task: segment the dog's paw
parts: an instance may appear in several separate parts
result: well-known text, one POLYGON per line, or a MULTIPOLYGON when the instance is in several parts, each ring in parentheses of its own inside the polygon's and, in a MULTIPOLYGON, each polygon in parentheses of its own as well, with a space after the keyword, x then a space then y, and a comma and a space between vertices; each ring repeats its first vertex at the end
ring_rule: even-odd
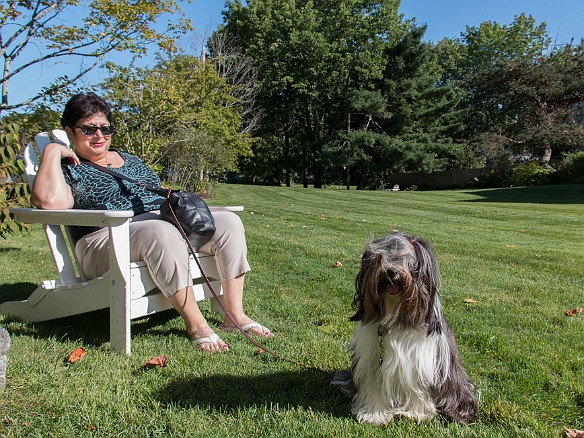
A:
POLYGON ((369 423, 377 425, 384 425, 388 423, 393 419, 393 415, 385 411, 369 413, 357 413, 357 419, 359 423, 369 423))

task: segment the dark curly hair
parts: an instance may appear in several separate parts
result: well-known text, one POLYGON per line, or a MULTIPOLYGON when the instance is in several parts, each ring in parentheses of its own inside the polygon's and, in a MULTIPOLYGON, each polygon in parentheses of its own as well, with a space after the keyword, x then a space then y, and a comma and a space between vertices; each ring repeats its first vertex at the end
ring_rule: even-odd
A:
POLYGON ((73 127, 80 120, 94 115, 98 113, 103 113, 112 126, 114 121, 111 109, 108 103, 103 99, 93 92, 88 93, 82 93, 72 96, 66 104, 61 119, 61 123, 62 127, 73 127))

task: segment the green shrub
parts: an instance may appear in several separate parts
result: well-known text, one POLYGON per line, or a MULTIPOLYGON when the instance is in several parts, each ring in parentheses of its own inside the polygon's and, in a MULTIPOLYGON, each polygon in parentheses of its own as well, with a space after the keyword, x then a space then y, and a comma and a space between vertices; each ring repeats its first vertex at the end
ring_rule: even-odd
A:
POLYGON ((563 170, 567 173, 572 177, 584 176, 584 151, 575 153, 569 154, 565 157, 563 161, 563 170))
POLYGON ((24 229, 30 232, 30 226, 25 224, 18 223, 14 221, 9 212, 10 207, 30 207, 30 191, 28 185, 19 180, 20 176, 24 170, 24 164, 22 160, 17 158, 20 151, 19 136, 19 128, 17 124, 13 123, 3 123, 0 134, 0 237, 5 239, 8 234, 16 235, 21 233, 24 229))
POLYGON ((523 163, 513 168, 509 183, 512 186, 532 186, 549 184, 553 182, 553 175, 557 172, 553 168, 541 165, 535 162, 526 162, 528 163, 523 163))
POLYGON ((477 188, 487 188, 504 187, 508 186, 509 172, 507 168, 493 168, 488 171, 476 177, 468 184, 472 187, 477 188))

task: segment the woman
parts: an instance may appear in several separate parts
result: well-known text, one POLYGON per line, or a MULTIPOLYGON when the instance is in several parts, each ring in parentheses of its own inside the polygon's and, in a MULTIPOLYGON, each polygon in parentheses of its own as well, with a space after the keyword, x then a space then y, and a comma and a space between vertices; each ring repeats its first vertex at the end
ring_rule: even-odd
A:
MULTIPOLYGON (((195 300, 189 268, 189 255, 186 243, 175 226, 159 218, 159 207, 163 199, 144 188, 117 179, 83 162, 88 161, 107 167, 146 184, 160 185, 159 177, 137 157, 127 153, 110 149, 111 137, 114 131, 112 113, 108 104, 94 93, 74 95, 65 106, 61 122, 74 150, 55 143, 48 144, 33 186, 31 201, 36 207, 44 209, 62 209, 75 208, 88 209, 133 210, 135 215, 130 225, 130 261, 144 260, 157 286, 184 319, 188 336, 197 349, 208 351, 228 351, 228 346, 208 325, 195 300)), ((214 255, 221 278, 224 304, 239 325, 250 334, 272 336, 270 331, 247 316, 243 308, 244 275, 250 270, 246 257, 247 251, 243 224, 236 214, 224 211, 213 213, 217 230, 212 239, 197 250, 214 255)), ((108 229, 83 229, 76 229, 77 239, 75 251, 83 272, 89 279, 102 275, 108 270, 108 229)), ((222 328, 225 332, 237 330, 226 316, 222 328)))

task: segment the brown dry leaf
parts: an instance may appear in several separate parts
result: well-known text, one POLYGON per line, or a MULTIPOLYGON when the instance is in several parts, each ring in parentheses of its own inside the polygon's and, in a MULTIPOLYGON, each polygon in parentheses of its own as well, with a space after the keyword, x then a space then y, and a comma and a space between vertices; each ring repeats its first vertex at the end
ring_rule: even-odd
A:
POLYGON ((262 354, 266 351, 260 348, 257 349, 259 350, 256 350, 255 354, 258 355, 262 354))
POLYGON ((343 265, 342 261, 335 261, 335 264, 334 262, 333 267, 342 267, 343 265))
POLYGON ((573 308, 575 309, 565 311, 565 315, 568 316, 573 316, 579 313, 582 313, 584 309, 582 308, 573 308))
POLYGON ((523 233, 527 232, 527 230, 521 229, 520 229, 516 231, 519 231, 517 232, 523 233))
POLYGON ((463 300, 465 303, 473 304, 478 302, 477 301, 473 299, 469 298, 467 298, 463 300))
POLYGON ((162 355, 151 358, 150 360, 141 366, 141 368, 149 368, 158 367, 156 366, 164 367, 168 365, 169 361, 167 355, 163 354, 162 355))
POLYGON ((82 347, 79 347, 73 351, 69 357, 68 360, 69 363, 74 363, 81 359, 86 353, 87 355, 87 350, 83 349, 82 347))
POLYGON ((565 428, 566 432, 566 436, 570 438, 584 438, 584 431, 580 430, 565 428))

